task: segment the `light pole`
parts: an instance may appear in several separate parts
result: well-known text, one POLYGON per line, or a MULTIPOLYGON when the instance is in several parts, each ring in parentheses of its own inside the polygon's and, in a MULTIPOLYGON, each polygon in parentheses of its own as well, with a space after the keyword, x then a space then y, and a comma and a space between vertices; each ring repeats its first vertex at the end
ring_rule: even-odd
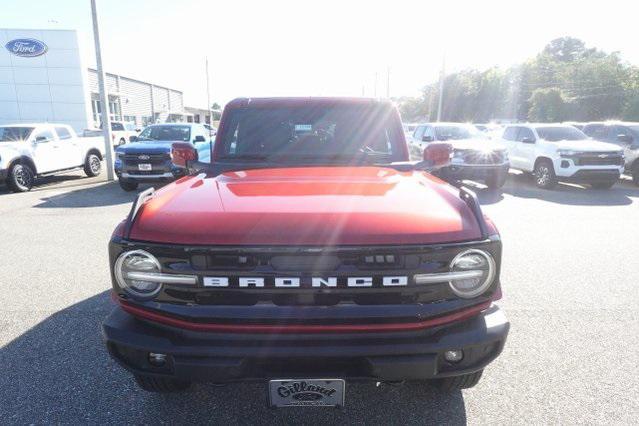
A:
POLYGON ((437 122, 441 122, 441 118, 443 99, 444 82, 445 76, 445 55, 442 60, 442 67, 440 76, 439 95, 437 114, 437 122))
POLYGON ((96 0, 91 0, 92 16, 97 69, 98 82, 101 110, 101 119, 105 148, 105 156, 107 168, 107 181, 114 181, 113 157, 114 157, 111 135, 111 126, 109 114, 109 108, 108 95, 105 82, 105 76, 102 64, 101 51, 96 4, 96 0))
POLYGON ((209 122, 208 124, 212 126, 213 121, 212 112, 212 107, 210 99, 210 93, 209 72, 208 57, 206 57, 206 81, 207 103, 207 109, 209 113, 209 122))

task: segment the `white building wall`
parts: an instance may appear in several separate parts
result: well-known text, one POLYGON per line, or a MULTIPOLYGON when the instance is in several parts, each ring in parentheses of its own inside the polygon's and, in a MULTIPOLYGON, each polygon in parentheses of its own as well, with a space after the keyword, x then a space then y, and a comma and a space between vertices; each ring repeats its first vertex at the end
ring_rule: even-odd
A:
POLYGON ((87 96, 84 66, 81 57, 76 30, 40 30, 0 29, 0 124, 48 121, 69 124, 79 132, 88 127, 90 122, 90 105, 87 105, 87 96), (43 55, 34 57, 22 57, 11 54, 5 46, 9 41, 21 38, 29 38, 38 40, 46 44, 48 49, 43 55))

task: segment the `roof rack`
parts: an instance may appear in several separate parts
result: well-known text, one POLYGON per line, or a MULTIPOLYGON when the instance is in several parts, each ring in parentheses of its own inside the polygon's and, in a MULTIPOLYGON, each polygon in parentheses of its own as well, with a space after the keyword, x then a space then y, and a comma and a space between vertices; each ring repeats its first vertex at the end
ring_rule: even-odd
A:
POLYGON ((478 223, 481 233, 482 239, 488 238, 488 228, 477 197, 475 193, 468 188, 464 186, 460 186, 459 189, 460 190, 459 195, 462 200, 466 203, 473 213, 478 223))
POLYGON ((154 196, 155 190, 153 187, 151 187, 139 193, 135 201, 134 201, 128 216, 125 223, 124 236, 127 240, 129 238, 132 226, 137 214, 144 203, 154 196))

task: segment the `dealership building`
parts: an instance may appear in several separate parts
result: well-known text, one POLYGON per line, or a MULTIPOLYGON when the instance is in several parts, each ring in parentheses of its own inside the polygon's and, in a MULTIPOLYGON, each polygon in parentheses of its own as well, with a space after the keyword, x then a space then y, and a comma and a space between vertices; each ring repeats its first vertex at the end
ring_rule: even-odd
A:
MULTIPOLYGON (((99 125, 102 106, 99 97, 97 71, 88 67, 79 47, 77 31, 68 30, 0 29, 0 124, 35 122, 52 122, 69 124, 78 132, 99 125)), ((106 83, 109 96, 108 104, 111 120, 135 122, 139 126, 159 122, 209 122, 209 116, 194 111, 206 111, 205 109, 185 108, 182 91, 116 74, 106 73, 106 83)))

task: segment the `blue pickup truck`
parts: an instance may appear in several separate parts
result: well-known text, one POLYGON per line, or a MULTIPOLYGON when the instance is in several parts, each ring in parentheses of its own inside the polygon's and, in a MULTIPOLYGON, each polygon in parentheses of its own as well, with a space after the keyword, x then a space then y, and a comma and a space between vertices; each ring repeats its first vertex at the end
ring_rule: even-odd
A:
POLYGON ((115 150, 116 158, 114 166, 121 188, 128 192, 136 189, 140 183, 170 182, 186 174, 186 169, 175 164, 173 160, 174 143, 188 143, 193 145, 198 151, 200 162, 206 162, 210 158, 211 134, 202 124, 192 123, 166 123, 147 126, 137 137, 131 137, 131 142, 121 146, 115 150))

